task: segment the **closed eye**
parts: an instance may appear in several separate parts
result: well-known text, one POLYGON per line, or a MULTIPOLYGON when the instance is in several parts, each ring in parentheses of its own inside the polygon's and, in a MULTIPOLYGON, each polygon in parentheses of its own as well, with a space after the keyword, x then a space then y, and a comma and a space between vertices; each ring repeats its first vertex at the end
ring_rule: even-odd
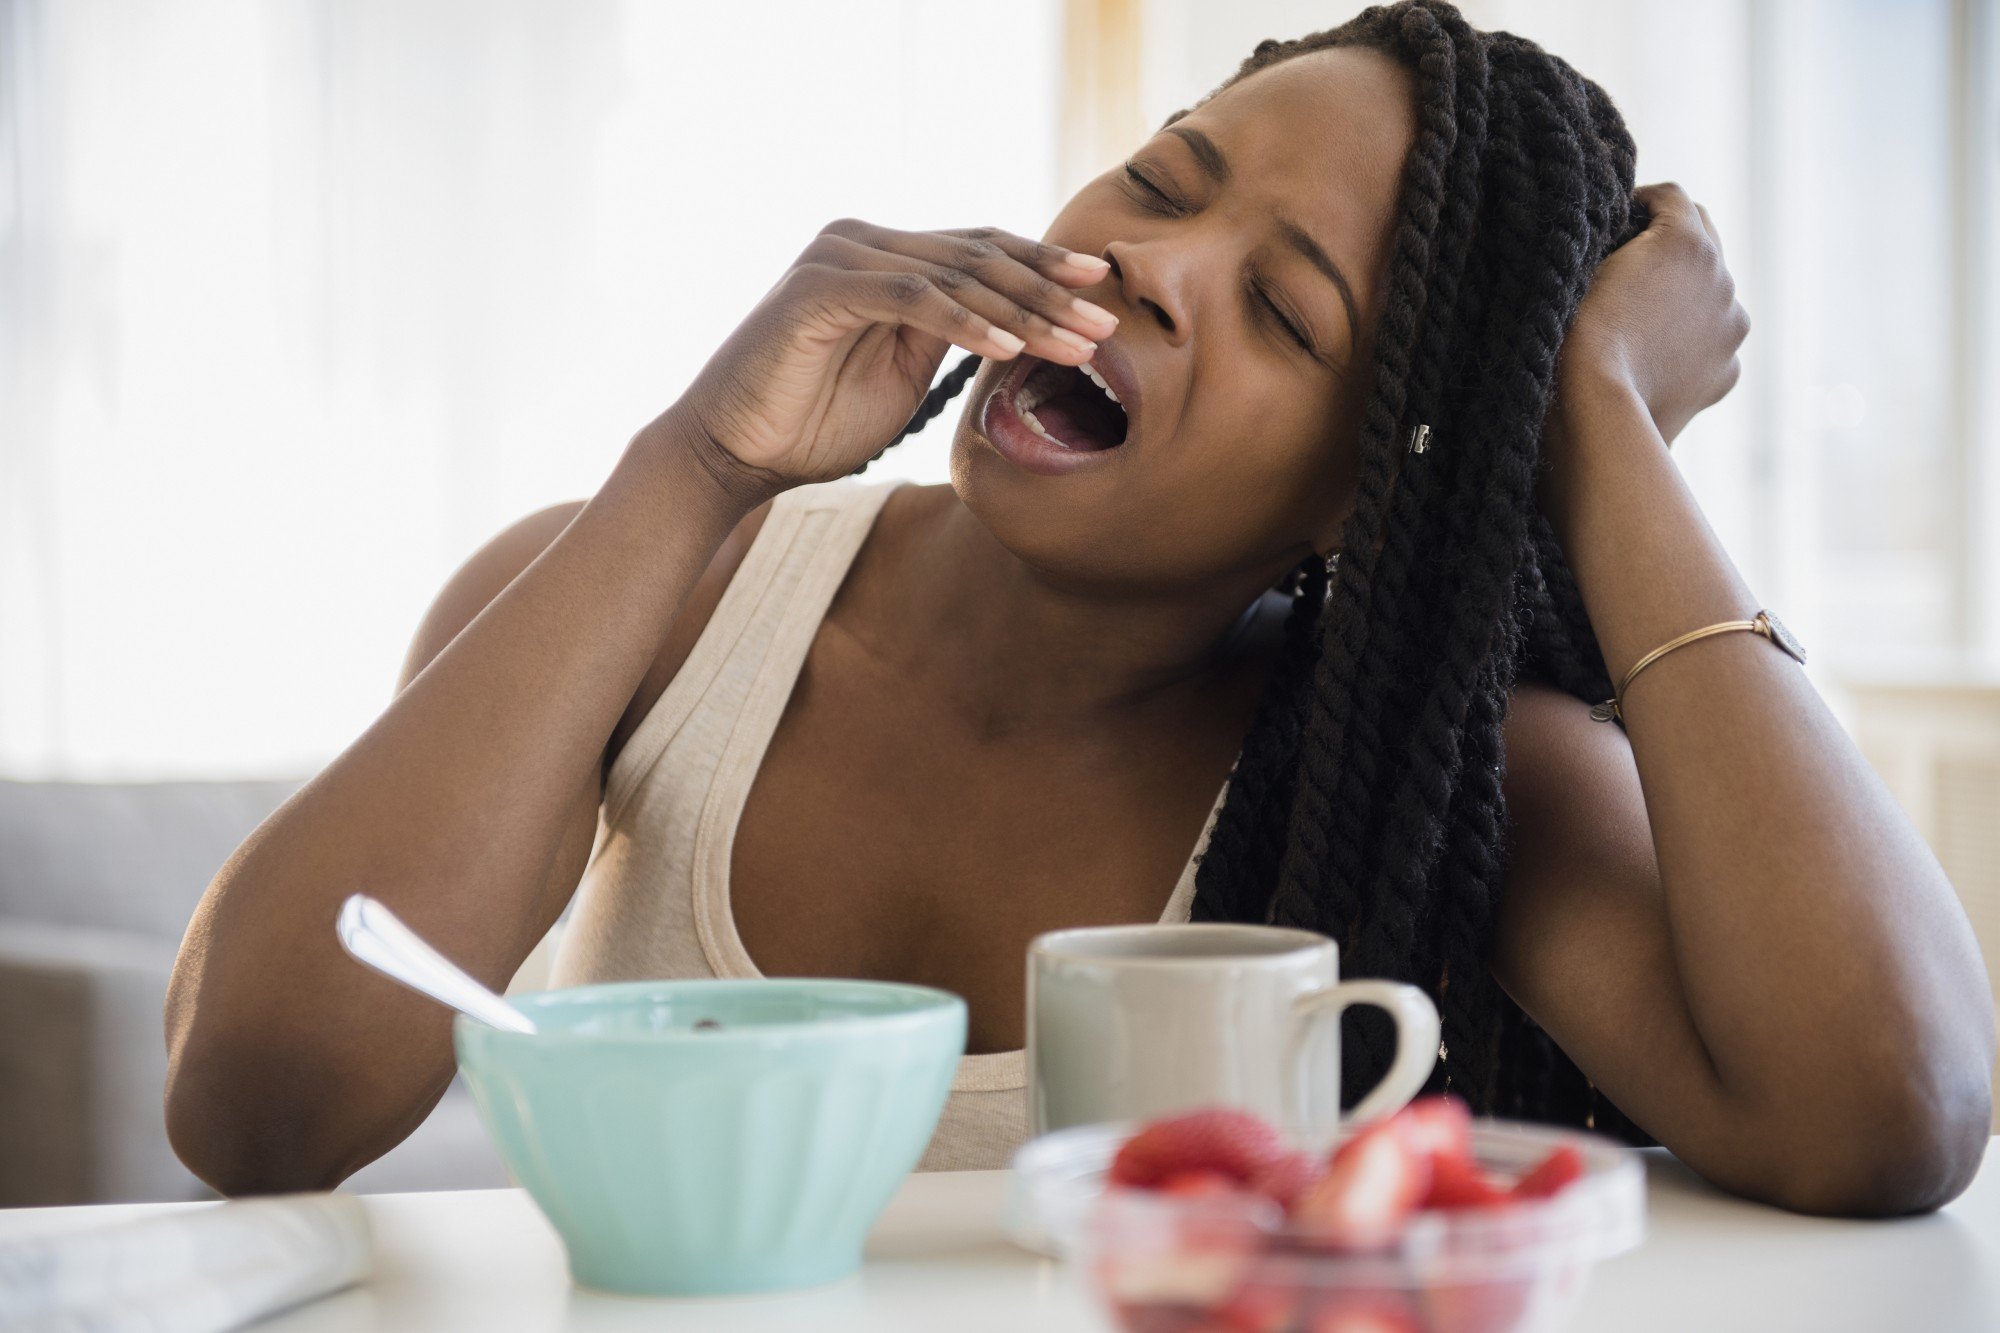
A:
POLYGON ((1136 197, 1142 206, 1157 213, 1172 214, 1181 211, 1182 205, 1147 179, 1129 163, 1124 166, 1124 174, 1129 184, 1128 191, 1136 197))
POLYGON ((1309 340, 1285 314, 1263 287, 1252 285, 1253 298, 1266 308, 1290 337, 1302 350, 1311 355, 1314 350, 1309 340))

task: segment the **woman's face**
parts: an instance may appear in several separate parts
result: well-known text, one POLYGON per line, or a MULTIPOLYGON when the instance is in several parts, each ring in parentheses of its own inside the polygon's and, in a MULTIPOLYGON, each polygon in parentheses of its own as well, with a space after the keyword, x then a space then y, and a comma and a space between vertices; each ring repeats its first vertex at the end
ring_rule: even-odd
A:
POLYGON ((1060 476, 1026 472, 995 451, 981 431, 982 407, 1017 363, 988 361, 976 377, 953 442, 952 481, 960 498, 1012 552, 1062 581, 1157 590, 1241 582, 1252 597, 1312 550, 1329 550, 1352 500, 1373 333, 1390 255, 1401 172, 1415 135, 1415 76, 1389 56, 1363 48, 1336 48, 1291 59, 1242 80, 1151 138, 1124 164, 1085 185, 1050 224, 1045 240, 1110 261, 1109 275, 1080 294, 1120 317, 1108 344, 1123 354, 1142 399, 1125 443, 1060 476))

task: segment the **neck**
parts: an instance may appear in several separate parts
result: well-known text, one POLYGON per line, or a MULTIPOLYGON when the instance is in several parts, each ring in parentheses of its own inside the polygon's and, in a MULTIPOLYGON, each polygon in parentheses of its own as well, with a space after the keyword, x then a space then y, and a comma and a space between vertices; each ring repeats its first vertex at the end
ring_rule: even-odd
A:
POLYGON ((1256 650, 1282 622, 1282 608, 1259 581, 1169 590, 1132 590, 1065 585, 1018 558, 949 492, 907 526, 888 563, 893 572, 877 586, 893 590, 894 614, 876 620, 893 639, 883 647, 924 681, 941 682, 942 694, 990 735, 1072 730, 1115 721, 1155 705, 1171 705, 1240 683, 1261 657, 1256 650))

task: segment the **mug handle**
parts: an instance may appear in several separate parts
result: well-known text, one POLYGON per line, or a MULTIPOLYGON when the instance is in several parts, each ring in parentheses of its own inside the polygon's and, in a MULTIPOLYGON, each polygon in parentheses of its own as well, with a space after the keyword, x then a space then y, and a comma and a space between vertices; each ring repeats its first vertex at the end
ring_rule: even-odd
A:
POLYGON ((1373 1004, 1387 1011, 1396 1026, 1396 1055, 1385 1077, 1341 1120, 1354 1125, 1393 1113, 1409 1103, 1421 1091, 1435 1065, 1441 1032, 1440 1020, 1432 1001, 1420 988, 1405 983, 1375 979, 1347 980, 1298 996, 1291 1009, 1286 1072, 1289 1105, 1303 1106, 1297 1085, 1303 1071, 1306 1041, 1320 1018, 1336 1017, 1353 1004, 1373 1004))

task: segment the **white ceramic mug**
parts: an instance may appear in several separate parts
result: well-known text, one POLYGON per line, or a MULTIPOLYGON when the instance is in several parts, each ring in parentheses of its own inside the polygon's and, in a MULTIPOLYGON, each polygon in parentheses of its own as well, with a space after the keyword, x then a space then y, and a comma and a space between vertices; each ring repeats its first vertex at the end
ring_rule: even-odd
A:
POLYGON ((1387 980, 1339 980, 1336 943, 1315 932, 1250 924, 1198 923, 1097 927, 1049 932, 1034 939, 1028 955, 1026 1056, 1030 1123, 1034 1134, 1086 1123, 1143 1119, 1209 1104, 1227 1104, 1258 1112, 1307 1148, 1325 1147, 1341 1125, 1339 1014, 1352 1004, 1378 1004, 1394 1019, 1398 1048, 1389 1072, 1346 1116, 1348 1123, 1366 1122, 1399 1110, 1421 1091, 1437 1059, 1441 1024, 1431 1000, 1417 987, 1387 980))

